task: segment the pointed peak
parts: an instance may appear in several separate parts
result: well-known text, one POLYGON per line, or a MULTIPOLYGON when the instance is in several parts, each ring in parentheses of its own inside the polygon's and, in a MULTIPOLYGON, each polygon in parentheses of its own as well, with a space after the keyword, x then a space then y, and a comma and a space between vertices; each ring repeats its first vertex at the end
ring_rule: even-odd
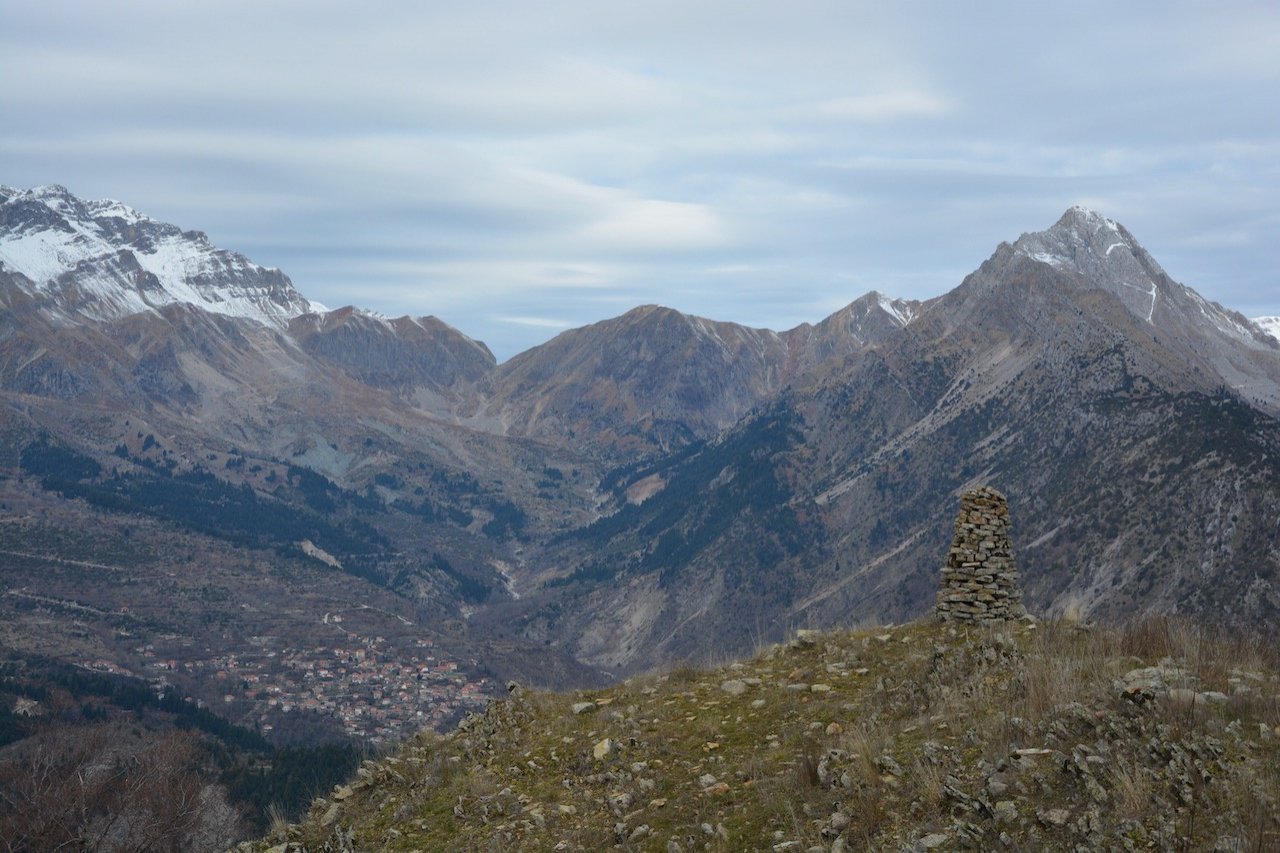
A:
POLYGON ((1062 228, 1083 227, 1093 230, 1105 229, 1119 233, 1122 227, 1115 221, 1110 219, 1093 209, 1082 205, 1074 205, 1065 212, 1054 225, 1054 229, 1062 228))
POLYGON ((1077 204, 1068 209, 1053 226, 1043 231, 1023 234, 1012 246, 1016 253, 1059 268, 1072 269, 1094 275, 1099 272, 1096 265, 1119 260, 1126 256, 1145 255, 1144 250, 1123 226, 1092 209, 1077 204))

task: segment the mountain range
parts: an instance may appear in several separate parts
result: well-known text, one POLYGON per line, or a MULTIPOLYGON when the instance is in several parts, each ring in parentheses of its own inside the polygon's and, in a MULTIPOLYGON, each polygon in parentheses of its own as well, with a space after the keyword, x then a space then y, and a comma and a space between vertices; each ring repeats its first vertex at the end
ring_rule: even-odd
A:
MULTIPOLYGON (((560 685, 589 682, 678 660, 734 655, 795 628, 914 618, 931 606, 960 491, 988 483, 1009 495, 1028 608, 1109 618, 1137 612, 1184 613, 1241 627, 1270 629, 1280 606, 1280 346, 1275 319, 1249 320, 1171 279, 1122 224, 1074 207, 1048 228, 1006 243, 952 291, 921 303, 868 293, 824 320, 776 333, 649 306, 560 335, 499 365, 487 347, 434 317, 388 318, 350 306, 330 311, 302 296, 286 276, 113 201, 82 201, 63 188, 0 189, 0 547, 13 644, 31 651, 137 666, 140 634, 194 659, 291 632, 333 631, 328 616, 339 604, 389 614, 374 633, 410 623, 477 673, 560 685)), ((209 691, 193 673, 184 688, 209 691)))

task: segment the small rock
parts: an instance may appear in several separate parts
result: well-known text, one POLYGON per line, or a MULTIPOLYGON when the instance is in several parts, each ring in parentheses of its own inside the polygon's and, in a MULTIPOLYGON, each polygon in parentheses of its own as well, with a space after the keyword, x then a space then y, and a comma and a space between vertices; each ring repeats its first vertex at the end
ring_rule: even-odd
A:
POLYGON ((837 722, 832 722, 826 727, 825 732, 828 736, 838 735, 843 733, 843 727, 837 722))
POLYGON ((1011 824, 1017 821, 1018 815, 1015 803, 1010 800, 1003 800, 996 803, 993 810, 995 819, 998 824, 1007 825, 1011 824))
POLYGON ((832 686, 828 684, 819 683, 810 685, 810 691, 814 693, 824 693, 831 692, 832 686))
POLYGON ((762 699, 756 699, 751 702, 751 707, 754 709, 758 709, 763 707, 767 704, 766 700, 762 699))
POLYGON ((610 738, 605 738, 596 743, 593 749, 593 755, 596 760, 603 760, 616 751, 616 742, 610 738))
POLYGON ((1067 809, 1059 808, 1053 809, 1038 809, 1036 814, 1041 823, 1047 826, 1053 826, 1058 827, 1063 826, 1070 820, 1070 813, 1067 809))
POLYGON ((876 762, 878 769, 883 773, 895 776, 903 776, 903 770, 897 761, 890 755, 886 753, 881 755, 876 762))
POLYGON ((648 836, 651 831, 650 827, 646 824, 641 824, 632 831, 628 837, 628 841, 632 843, 638 842, 648 836))
POLYGON ((744 681, 737 679, 725 680, 720 686, 720 689, 727 694, 734 696, 739 696, 747 692, 748 686, 744 681))
POLYGON ((571 707, 573 714, 578 715, 597 710, 597 706, 594 702, 580 702, 574 703, 571 707))
POLYGON ((806 648, 816 645, 817 640, 821 635, 820 631, 809 629, 801 629, 796 632, 794 641, 798 646, 806 648))
POLYGON ((932 833, 923 837, 919 841, 919 846, 923 849, 933 849, 941 846, 949 840, 949 836, 942 833, 932 833))
POLYGON ((714 775, 708 773, 698 777, 698 784, 705 789, 717 783, 718 781, 714 775))

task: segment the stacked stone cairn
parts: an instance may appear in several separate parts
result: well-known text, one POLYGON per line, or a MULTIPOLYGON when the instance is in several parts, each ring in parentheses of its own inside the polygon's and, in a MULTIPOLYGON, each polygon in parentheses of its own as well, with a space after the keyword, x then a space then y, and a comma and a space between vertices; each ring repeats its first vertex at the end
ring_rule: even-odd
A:
POLYGON ((965 492, 961 499, 961 508, 956 520, 954 536, 942 574, 935 612, 939 621, 995 622, 1018 618, 1024 615, 1010 536, 1010 523, 1007 500, 1004 495, 989 486, 965 492))

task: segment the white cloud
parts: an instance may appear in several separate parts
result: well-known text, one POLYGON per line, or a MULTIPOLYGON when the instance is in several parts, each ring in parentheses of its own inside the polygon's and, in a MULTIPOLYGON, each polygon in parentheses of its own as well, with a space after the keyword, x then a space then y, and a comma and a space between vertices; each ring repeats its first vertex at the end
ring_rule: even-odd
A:
POLYGON ((720 217, 704 205, 648 199, 620 199, 603 217, 579 230, 577 237, 586 247, 620 250, 669 251, 702 250, 724 247, 730 242, 730 230, 720 217))
POLYGON ((918 91, 895 91, 836 98, 822 102, 817 107, 817 113, 831 118, 878 122, 902 118, 940 115, 950 110, 950 105, 939 97, 918 91))
POLYGON ((539 317, 524 317, 498 316, 493 318, 500 322, 521 326, 531 327, 541 329, 564 329, 571 328, 577 325, 574 321, 539 317))

